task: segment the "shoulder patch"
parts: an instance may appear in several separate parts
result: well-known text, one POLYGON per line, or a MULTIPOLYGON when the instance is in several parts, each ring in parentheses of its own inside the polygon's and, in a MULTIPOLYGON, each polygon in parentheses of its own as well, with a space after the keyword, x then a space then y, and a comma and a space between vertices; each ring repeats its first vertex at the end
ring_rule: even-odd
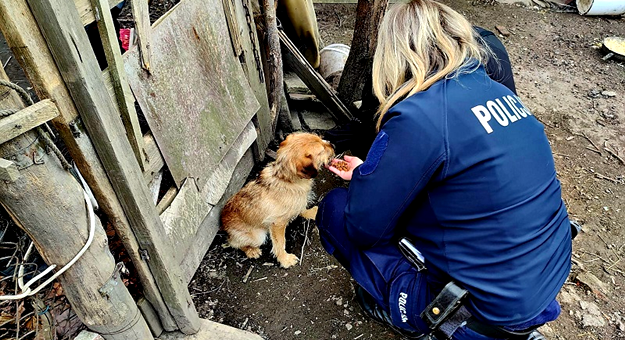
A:
POLYGON ((360 175, 366 176, 374 172, 378 165, 380 160, 384 153, 387 147, 388 143, 389 136, 382 130, 376 137, 369 151, 365 161, 359 168, 360 175))

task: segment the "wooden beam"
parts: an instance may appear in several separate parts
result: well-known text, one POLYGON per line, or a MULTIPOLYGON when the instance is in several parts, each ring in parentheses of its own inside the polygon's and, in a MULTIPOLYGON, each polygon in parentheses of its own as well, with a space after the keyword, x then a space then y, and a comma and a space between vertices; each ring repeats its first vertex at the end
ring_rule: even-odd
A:
POLYGON ((341 102, 336 93, 317 71, 314 69, 284 32, 280 29, 279 34, 280 40, 284 47, 284 56, 285 64, 289 66, 301 79, 310 89, 324 105, 337 122, 346 122, 354 118, 347 107, 341 102))
POLYGON ((201 195, 202 199, 212 205, 216 205, 224 195, 238 163, 257 137, 257 134, 252 123, 249 123, 226 154, 218 166, 209 177, 204 185, 201 189, 201 195))
POLYGON ((0 120, 0 144, 4 143, 58 116, 59 114, 57 107, 51 100, 47 99, 36 103, 11 115, 0 120))
POLYGON ((148 263, 168 308, 180 330, 186 334, 193 334, 199 330, 199 317, 187 288, 187 283, 176 260, 178 256, 171 246, 159 217, 151 200, 140 170, 129 143, 116 106, 108 94, 96 59, 75 7, 64 0, 28 0, 29 4, 72 96, 91 137, 98 142, 94 145, 141 248, 148 259, 148 263))
POLYGON ((2 181, 6 181, 13 182, 19 178, 20 174, 15 163, 11 161, 7 160, 3 158, 0 158, 0 180, 2 181))
MULTIPOLYGON (((96 15, 91 3, 90 0, 73 0, 77 9, 79 13, 82 24, 85 26, 96 21, 96 15)), ((109 9, 113 8, 122 2, 124 0, 108 0, 109 5, 109 9)))
POLYGON ((257 140, 254 146, 254 154, 257 161, 263 161, 265 154, 265 150, 274 137, 265 81, 262 58, 260 53, 261 49, 257 33, 251 1, 249 0, 235 1, 236 22, 238 29, 242 32, 241 36, 241 40, 243 51, 243 60, 240 59, 245 73, 256 98, 260 104, 260 108, 252 120, 257 130, 257 140))
MULTIPOLYGON (((193 242, 201 225, 203 220, 211 209, 206 200, 201 197, 198 187, 197 182, 194 178, 187 178, 181 187, 175 198, 160 216, 166 233, 171 239, 174 249, 188 249, 193 242)), ((198 251, 206 251, 208 248, 198 251)))
POLYGON ((92 0, 94 10, 100 14, 97 23, 101 39, 107 62, 112 84, 114 88, 114 92, 124 125, 128 139, 131 145, 141 169, 145 169, 146 162, 143 141, 143 136, 139 124, 138 116, 134 105, 135 101, 126 77, 121 53, 119 45, 119 39, 117 35, 111 14, 108 8, 108 0, 92 0))
POLYGON ((131 3, 132 12, 135 23, 135 30, 138 40, 138 46, 143 69, 149 72, 150 68, 151 42, 151 29, 148 0, 133 0, 131 3))
POLYGON ((169 207, 176 197, 178 192, 178 188, 174 186, 168 189, 168 190, 158 203, 156 207, 158 215, 159 214, 160 215, 169 207))
POLYGON ((242 56, 243 50, 241 39, 241 32, 238 25, 236 17, 236 6, 234 0, 221 0, 224 8, 224 12, 229 31, 230 36, 234 54, 240 60, 242 56))
POLYGON ((167 308, 146 261, 142 257, 139 251, 139 245, 105 171, 90 139, 85 132, 78 117, 78 112, 36 22, 25 0, 0 0, 0 30, 40 99, 50 98, 55 102, 61 115, 51 121, 58 131, 74 161, 93 192, 102 211, 106 214, 122 241, 136 269, 145 295, 158 313, 164 328, 168 331, 176 330, 177 326, 167 308))
POLYGON ((164 159, 158 147, 154 138, 151 133, 148 133, 143 137, 144 141, 147 164, 146 168, 144 170, 144 177, 146 185, 151 182, 151 181, 156 174, 161 171, 165 165, 164 159))
POLYGON ((220 213, 228 199, 234 195, 244 184, 254 165, 254 157, 251 149, 248 149, 235 167, 233 174, 225 191, 218 204, 212 207, 210 211, 203 221, 192 241, 191 245, 186 249, 186 253, 183 258, 179 259, 180 265, 188 281, 190 281, 194 275, 219 229, 220 217, 220 213))
MULTIPOLYGON (((17 225, 27 233, 46 264, 58 266, 57 271, 74 258, 79 251, 84 248, 90 234, 93 241, 79 259, 58 277, 64 292, 77 316, 88 328, 97 332, 109 334, 108 340, 147 339, 151 337, 150 331, 143 317, 139 314, 137 306, 118 274, 114 260, 107 245, 107 238, 100 220, 85 204, 86 195, 76 179, 60 165, 54 154, 47 154, 35 131, 28 131, 8 142, 0 144, 0 157, 9 158, 13 156, 28 160, 32 166, 24 166, 20 169, 21 179, 11 183, 4 182, 0 189, 0 203, 17 225)), ((0 108, 22 108, 21 100, 10 93, 6 95, 0 90, 0 108)), ((9 80, 4 71, 0 64, 0 79, 9 80)))

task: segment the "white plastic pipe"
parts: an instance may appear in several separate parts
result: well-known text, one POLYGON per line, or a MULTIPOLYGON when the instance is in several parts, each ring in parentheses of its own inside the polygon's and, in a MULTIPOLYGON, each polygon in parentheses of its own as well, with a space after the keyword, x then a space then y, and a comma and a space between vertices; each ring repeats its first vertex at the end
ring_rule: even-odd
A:
POLYGON ((590 16, 595 15, 620 15, 625 13, 625 1, 621 0, 577 0, 576 2, 578 10, 581 15, 586 15, 590 16))

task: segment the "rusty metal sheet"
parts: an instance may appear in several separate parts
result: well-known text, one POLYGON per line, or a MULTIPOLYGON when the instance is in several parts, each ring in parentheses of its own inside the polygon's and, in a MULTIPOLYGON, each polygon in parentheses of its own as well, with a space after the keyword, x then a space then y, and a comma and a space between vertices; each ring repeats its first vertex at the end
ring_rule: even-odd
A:
POLYGON ((133 48, 124 55, 125 67, 129 82, 176 184, 180 187, 185 178, 194 177, 200 189, 260 106, 251 89, 238 60, 234 57, 221 0, 186 0, 181 2, 154 25, 151 38, 151 68, 149 73, 141 68, 138 48, 133 48))

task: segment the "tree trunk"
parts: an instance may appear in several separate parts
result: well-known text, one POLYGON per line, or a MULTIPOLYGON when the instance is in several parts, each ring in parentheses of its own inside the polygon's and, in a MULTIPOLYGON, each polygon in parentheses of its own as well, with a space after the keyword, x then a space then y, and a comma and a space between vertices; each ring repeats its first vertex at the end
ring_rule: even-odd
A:
POLYGON ((280 109, 283 92, 283 66, 277 24, 276 9, 274 0, 262 0, 261 9, 264 21, 264 43, 267 68, 267 82, 269 107, 273 125, 273 131, 275 134, 279 120, 279 115, 284 114, 283 110, 280 109))
MULTIPOLYGON (((54 155, 45 152, 34 129, 0 146, 0 157, 19 163, 19 177, 14 181, 5 181, 0 188, 0 202, 18 225, 28 233, 42 257, 49 264, 56 264, 58 271, 75 256, 85 244, 89 234, 89 220, 82 189, 75 178, 63 168, 54 155)), ((106 236, 99 219, 95 216, 95 233, 92 243, 79 260, 58 278, 72 307, 82 322, 90 329, 102 334, 106 340, 136 339, 140 340, 152 338, 149 328, 127 289, 120 280, 118 275, 114 275, 115 263, 109 249, 106 236)), ((8 96, 0 95, 0 109, 18 109, 24 106, 11 92, 8 96)), ((2 68, 0 68, 0 79, 8 80, 2 68)), ((8 89, 0 86, 0 94, 6 93, 8 89)))
MULTIPOLYGON (((371 78, 373 56, 375 52, 379 25, 387 8, 388 0, 358 0, 356 22, 349 56, 341 76, 340 82, 338 88, 339 97, 346 105, 351 106, 353 102, 363 99, 367 94, 363 93, 367 78, 371 78)), ((371 91, 369 88, 365 91, 371 91)))

